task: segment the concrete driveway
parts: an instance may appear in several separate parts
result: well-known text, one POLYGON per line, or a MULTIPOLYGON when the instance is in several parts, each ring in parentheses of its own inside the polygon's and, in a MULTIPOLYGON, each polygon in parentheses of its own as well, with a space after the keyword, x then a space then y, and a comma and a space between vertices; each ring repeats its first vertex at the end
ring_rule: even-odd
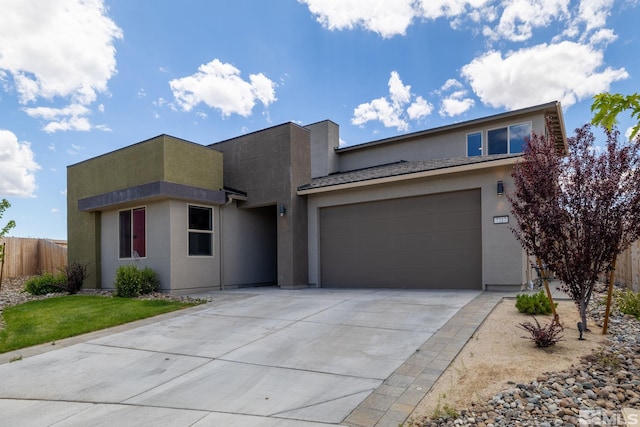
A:
MULTIPOLYGON (((462 308, 483 293, 475 291, 354 290, 309 289, 290 291, 273 288, 257 288, 209 294, 211 303, 133 326, 78 338, 75 344, 0 365, 0 420, 3 425, 70 426, 312 426, 346 423, 357 426, 360 422, 347 419, 410 358, 462 308)), ((471 334, 487 313, 472 321, 468 328, 471 334)))

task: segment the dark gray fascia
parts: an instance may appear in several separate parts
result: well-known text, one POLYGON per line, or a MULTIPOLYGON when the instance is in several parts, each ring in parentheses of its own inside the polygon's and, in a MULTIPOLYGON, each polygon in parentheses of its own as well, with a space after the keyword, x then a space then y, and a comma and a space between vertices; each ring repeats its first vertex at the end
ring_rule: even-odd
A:
POLYGON ((108 208, 113 208, 121 205, 155 200, 172 199, 186 200, 206 204, 220 205, 226 203, 226 196, 224 191, 212 190, 164 181, 154 182, 102 194, 78 200, 78 209, 81 211, 99 211, 108 208))

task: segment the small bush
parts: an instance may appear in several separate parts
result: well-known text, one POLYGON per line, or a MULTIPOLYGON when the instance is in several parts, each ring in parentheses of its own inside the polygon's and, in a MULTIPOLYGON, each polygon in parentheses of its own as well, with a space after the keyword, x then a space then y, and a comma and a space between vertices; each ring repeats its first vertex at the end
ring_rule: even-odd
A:
POLYGON ((141 294, 147 294, 158 291, 159 287, 159 282, 154 271, 150 267, 146 267, 140 271, 141 278, 142 282, 141 287, 141 294))
POLYGON ((147 267, 142 270, 138 269, 135 265, 125 265, 118 268, 115 281, 116 295, 122 297, 135 297, 157 291, 159 287, 159 283, 153 270, 147 267))
POLYGON ((640 320, 640 293, 636 293, 630 290, 620 290, 614 292, 613 298, 618 308, 622 313, 634 316, 640 320))
POLYGON ((552 308, 549 300, 544 291, 541 291, 535 294, 519 294, 516 298, 516 307, 520 313, 523 313, 531 315, 544 315, 552 313, 552 308))
POLYGON ((33 295, 45 295, 51 293, 57 293, 64 292, 66 288, 66 277, 62 274, 43 273, 44 274, 30 278, 25 283, 25 291, 33 295))
POLYGON ((564 329, 557 319, 554 318, 551 323, 541 326, 534 316, 535 325, 530 322, 521 323, 519 327, 531 333, 531 337, 523 337, 521 338, 529 339, 535 343, 537 347, 548 347, 555 344, 563 338, 560 334, 564 329))
POLYGON ((61 268, 61 272, 65 275, 66 279, 66 289, 69 294, 76 294, 82 287, 83 283, 87 276, 87 268, 86 264, 82 264, 76 261, 75 261, 70 264, 61 268))

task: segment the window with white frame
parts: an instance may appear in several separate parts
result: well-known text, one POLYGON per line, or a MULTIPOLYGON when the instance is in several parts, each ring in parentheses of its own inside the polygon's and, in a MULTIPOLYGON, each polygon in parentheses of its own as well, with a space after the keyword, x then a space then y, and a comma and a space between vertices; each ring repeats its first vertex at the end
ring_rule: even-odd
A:
POLYGON ((212 222, 213 208, 189 205, 188 208, 188 256, 213 256, 213 231, 212 222))
POLYGON ((477 132, 468 134, 467 135, 467 156, 482 156, 482 132, 477 132))
POLYGON ((487 135, 487 147, 489 155, 497 154, 520 153, 524 151, 525 145, 531 136, 532 126, 530 121, 526 123, 516 124, 505 127, 488 130, 487 135))
POLYGON ((146 257, 146 207, 137 208, 119 211, 119 258, 135 258, 146 257))

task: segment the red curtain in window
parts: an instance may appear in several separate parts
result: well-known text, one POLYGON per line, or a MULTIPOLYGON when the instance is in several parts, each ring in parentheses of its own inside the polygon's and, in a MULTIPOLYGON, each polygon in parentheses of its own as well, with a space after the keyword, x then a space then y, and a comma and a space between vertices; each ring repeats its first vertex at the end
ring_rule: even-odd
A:
POLYGON ((146 257, 146 227, 145 220, 146 222, 145 208, 139 209, 133 209, 133 243, 134 256, 146 257))

